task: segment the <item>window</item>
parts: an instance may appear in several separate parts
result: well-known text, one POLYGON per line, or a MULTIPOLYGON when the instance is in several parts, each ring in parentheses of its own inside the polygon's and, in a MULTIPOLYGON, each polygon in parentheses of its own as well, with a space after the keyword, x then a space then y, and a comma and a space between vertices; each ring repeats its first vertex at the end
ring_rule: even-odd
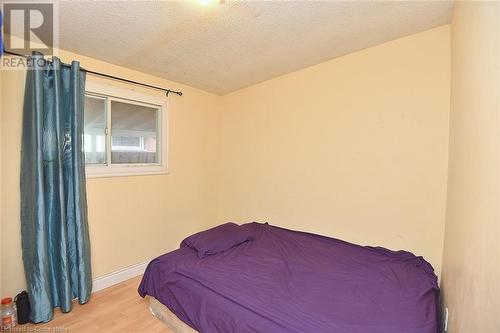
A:
POLYGON ((84 116, 84 148, 87 177, 101 177, 135 175, 145 175, 167 173, 167 108, 166 99, 145 95, 129 90, 98 84, 89 80, 86 88, 84 116))

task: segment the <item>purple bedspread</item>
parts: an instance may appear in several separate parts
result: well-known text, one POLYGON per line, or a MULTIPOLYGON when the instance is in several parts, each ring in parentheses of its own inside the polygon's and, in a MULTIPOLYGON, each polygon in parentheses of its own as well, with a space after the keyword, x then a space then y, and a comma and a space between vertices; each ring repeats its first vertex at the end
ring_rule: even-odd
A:
POLYGON ((139 287, 139 294, 153 296, 165 305, 188 325, 202 333, 222 332, 307 333, 438 333, 437 322, 438 284, 432 266, 421 257, 402 251, 394 252, 380 247, 363 247, 335 239, 307 233, 292 231, 264 224, 250 223, 242 226, 249 229, 255 238, 226 252, 200 259, 192 248, 184 247, 159 257, 150 262, 139 287))

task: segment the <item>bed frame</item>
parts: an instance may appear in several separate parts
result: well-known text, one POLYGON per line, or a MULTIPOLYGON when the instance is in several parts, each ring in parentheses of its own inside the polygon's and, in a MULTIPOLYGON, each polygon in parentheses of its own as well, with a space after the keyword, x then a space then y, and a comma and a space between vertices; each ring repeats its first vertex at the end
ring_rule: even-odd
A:
POLYGON ((174 332, 177 333, 200 333, 183 322, 172 312, 164 305, 155 298, 148 295, 149 299, 149 307, 152 314, 174 332))

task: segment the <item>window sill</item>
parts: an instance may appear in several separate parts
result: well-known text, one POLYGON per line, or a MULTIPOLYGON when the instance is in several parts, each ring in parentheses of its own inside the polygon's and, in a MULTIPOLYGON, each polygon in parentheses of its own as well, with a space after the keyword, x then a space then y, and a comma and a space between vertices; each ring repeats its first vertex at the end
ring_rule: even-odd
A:
POLYGON ((166 167, 160 165, 152 166, 133 166, 86 166, 86 179, 99 178, 121 177, 136 176, 164 175, 169 174, 166 167))

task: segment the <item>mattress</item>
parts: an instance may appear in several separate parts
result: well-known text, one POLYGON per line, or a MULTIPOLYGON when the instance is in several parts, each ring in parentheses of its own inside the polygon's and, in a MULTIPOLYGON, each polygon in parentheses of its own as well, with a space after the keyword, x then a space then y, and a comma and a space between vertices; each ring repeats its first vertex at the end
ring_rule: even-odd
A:
POLYGON ((176 333, 199 333, 187 325, 183 322, 173 313, 164 305, 153 297, 149 297, 149 305, 151 313, 158 319, 163 322, 166 326, 176 333))
POLYGON ((337 239, 275 227, 267 224, 251 223, 241 226, 253 234, 254 240, 244 243, 225 252, 199 259, 194 249, 184 247, 159 257, 150 262, 139 287, 139 294, 143 297, 147 295, 154 297, 192 329, 203 333, 220 332, 245 332, 302 333, 306 332, 367 333, 438 333, 438 302, 439 290, 432 266, 422 258, 405 251, 392 251, 378 247, 359 246, 337 239))

